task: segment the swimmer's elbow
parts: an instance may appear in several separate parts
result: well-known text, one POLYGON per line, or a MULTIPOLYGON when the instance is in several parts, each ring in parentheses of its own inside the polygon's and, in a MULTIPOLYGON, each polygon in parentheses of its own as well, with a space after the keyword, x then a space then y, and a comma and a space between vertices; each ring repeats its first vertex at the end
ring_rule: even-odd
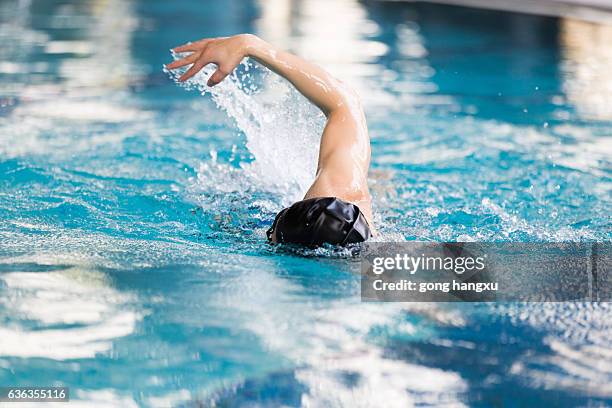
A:
POLYGON ((363 114, 363 109, 359 95, 353 88, 341 81, 337 80, 335 96, 335 102, 326 110, 323 111, 328 119, 331 115, 343 113, 348 113, 355 117, 361 117, 363 114))

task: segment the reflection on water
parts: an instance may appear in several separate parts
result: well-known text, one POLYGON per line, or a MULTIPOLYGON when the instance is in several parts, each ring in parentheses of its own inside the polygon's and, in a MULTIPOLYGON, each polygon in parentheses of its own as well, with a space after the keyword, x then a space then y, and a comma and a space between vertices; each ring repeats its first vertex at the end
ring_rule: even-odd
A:
POLYGON ((50 118, 91 121, 123 122, 133 120, 138 113, 132 109, 120 106, 122 101, 115 97, 112 103, 91 98, 118 92, 137 80, 142 70, 132 61, 131 42, 133 33, 137 26, 130 2, 110 0, 77 4, 63 4, 59 2, 19 2, 19 7, 6 7, 1 32, 3 36, 8 36, 13 44, 2 51, 3 71, 7 76, 21 79, 15 83, 21 88, 14 90, 22 103, 18 106, 16 114, 30 117, 35 116, 50 118), (24 30, 28 35, 10 35, 15 31, 21 34, 24 30), (46 17, 44 24, 40 24, 42 14, 46 17))
MULTIPOLYGON (((62 91, 77 96, 79 91, 85 96, 94 91, 101 92, 110 92, 117 88, 125 88, 128 82, 128 77, 139 72, 132 63, 131 40, 137 21, 134 16, 131 3, 113 0, 71 4, 59 2, 21 2, 20 7, 7 7, 7 12, 3 16, 6 20, 2 33, 8 34, 7 29, 21 29, 21 24, 32 33, 31 37, 18 37, 9 54, 5 58, 13 57, 21 62, 19 74, 28 75, 24 82, 35 82, 39 77, 30 74, 29 68, 47 56, 58 56, 57 64, 49 65, 48 75, 55 75, 61 79, 61 83, 43 83, 45 87, 56 86, 58 92, 62 91)), ((26 96, 35 97, 36 91, 26 92, 26 96)))
MULTIPOLYGON (((231 298, 234 294, 225 292, 214 298, 212 304, 220 303, 229 308, 242 321, 241 325, 256 335, 268 349, 289 359, 297 365, 294 376, 305 387, 300 402, 305 406, 376 406, 403 407, 424 404, 454 404, 461 406, 460 397, 467 388, 460 375, 450 370, 441 370, 386 358, 384 347, 368 340, 369 333, 381 327, 395 326, 398 333, 413 334, 419 329, 407 322, 402 322, 402 313, 427 314, 430 319, 444 324, 462 326, 464 322, 460 314, 446 309, 418 304, 406 305, 385 305, 361 303, 358 299, 329 301, 322 300, 317 304, 306 304, 291 298, 307 289, 294 281, 297 276, 281 278, 274 275, 282 270, 273 262, 258 264, 256 270, 231 283, 241 295, 239 302, 231 298)), ((320 280, 329 279, 337 283, 331 276, 324 275, 320 280)))
POLYGON ((0 357, 45 358, 59 360, 93 358, 99 353, 104 353, 111 350, 113 340, 131 334, 140 316, 126 308, 129 297, 113 289, 105 280, 104 273, 77 267, 43 272, 15 272, 3 273, 0 278, 3 283, 0 300, 2 318, 5 322, 0 330, 0 357), (33 327, 19 327, 19 321, 28 321, 34 323, 33 327))
MULTIPOLYGON (((363 3, 356 0, 343 0, 330 2, 325 0, 284 0, 282 1, 260 1, 261 15, 256 21, 256 28, 259 35, 271 42, 287 49, 323 66, 331 72, 354 87, 361 92, 367 92, 373 97, 367 102, 371 102, 378 87, 375 81, 365 81, 366 78, 380 77, 382 72, 376 61, 387 53, 388 47, 384 42, 378 41, 374 38, 380 31, 378 24, 371 20, 363 3)), ((385 96, 378 92, 379 97, 385 96)))
POLYGON ((572 312, 568 313, 566 305, 557 303, 550 303, 542 305, 532 304, 521 309, 515 306, 501 306, 501 311, 516 320, 525 321, 534 327, 546 326, 550 332, 542 341, 551 350, 551 354, 534 352, 514 362, 510 370, 512 374, 537 384, 542 387, 554 389, 588 390, 589 394, 612 399, 612 383, 610 382, 612 362, 612 356, 609 339, 612 334, 612 323, 609 318, 611 307, 609 303, 593 303, 572 305, 572 312), (555 370, 548 370, 552 366, 555 370))
POLYGON ((563 88, 569 102, 576 107, 579 114, 586 119, 612 120, 612 51, 610 47, 612 40, 612 26, 596 24, 572 19, 562 19, 560 23, 560 42, 564 58, 562 69, 564 76, 563 88))
POLYGON ((364 304, 359 301, 356 263, 341 258, 301 257, 267 247, 263 235, 278 208, 294 199, 311 179, 321 117, 281 83, 247 69, 227 87, 248 83, 247 97, 221 86, 215 95, 223 113, 208 98, 179 89, 160 71, 171 46, 200 37, 252 31, 321 64, 357 88, 364 99, 373 143, 372 191, 384 240, 609 240, 610 145, 608 27, 569 20, 424 4, 346 0, 291 0, 203 2, 184 0, 172 2, 31 0, 0 2, 0 384, 68 384, 77 404, 120 406, 176 406, 217 401, 219 405, 310 406, 511 405, 520 400, 534 406, 608 404, 611 390, 609 309, 599 305, 436 305, 364 304))

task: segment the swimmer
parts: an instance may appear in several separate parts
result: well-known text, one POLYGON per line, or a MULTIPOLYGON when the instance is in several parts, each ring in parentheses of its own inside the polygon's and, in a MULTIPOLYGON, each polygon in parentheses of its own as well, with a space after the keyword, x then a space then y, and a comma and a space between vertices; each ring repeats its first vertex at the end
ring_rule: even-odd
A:
POLYGON ((367 178, 370 161, 370 142, 364 113, 358 95, 346 85, 318 66, 290 53, 277 49, 270 44, 251 34, 243 34, 230 37, 203 39, 174 48, 174 52, 190 54, 167 65, 168 70, 191 65, 178 81, 185 81, 191 78, 207 65, 213 63, 218 67, 207 81, 208 86, 215 86, 225 79, 240 63, 246 57, 252 58, 287 80, 302 94, 325 114, 327 120, 321 139, 316 176, 304 199, 279 212, 267 234, 269 241, 277 243, 292 243, 315 247, 325 244, 342 245, 366 241, 372 234, 372 210, 367 178))

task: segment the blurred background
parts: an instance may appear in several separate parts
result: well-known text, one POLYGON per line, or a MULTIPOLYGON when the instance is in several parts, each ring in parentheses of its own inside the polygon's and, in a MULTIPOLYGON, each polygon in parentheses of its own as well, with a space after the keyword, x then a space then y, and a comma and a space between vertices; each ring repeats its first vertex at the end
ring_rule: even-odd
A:
MULTIPOLYGON (((448 0, 439 3, 462 4, 527 13, 555 15, 560 18, 531 17, 527 14, 498 13, 481 10, 399 1, 367 1, 269 0, 263 1, 231 0, 222 4, 180 1, 166 6, 157 2, 146 3, 105 0, 70 3, 61 1, 6 0, 1 3, 3 23, 1 33, 3 38, 1 74, 5 108, 13 104, 16 96, 42 98, 53 90, 48 86, 23 96, 21 87, 26 86, 33 91, 37 86, 59 78, 64 82, 60 90, 115 89, 146 85, 161 79, 160 64, 167 62, 167 49, 195 35, 206 36, 229 35, 245 31, 254 32, 274 43, 294 51, 327 67, 335 73, 365 87, 360 78, 376 78, 382 87, 394 82, 389 65, 414 61, 431 70, 427 83, 401 89, 388 89, 391 93, 456 95, 452 78, 461 75, 483 75, 484 67, 480 60, 458 66, 466 71, 448 72, 443 48, 451 48, 453 56, 474 57, 496 66, 496 70, 486 72, 487 89, 495 96, 501 81, 516 80, 517 87, 526 89, 532 85, 532 74, 539 69, 549 69, 554 83, 541 84, 549 94, 560 93, 586 118, 608 119, 611 89, 609 44, 612 3, 604 0, 582 0, 576 1, 546 0, 508 1, 448 0), (474 38, 466 42, 454 35, 460 33, 474 38), (477 39, 479 32, 486 32, 486 38, 477 39), (546 48, 548 53, 533 55, 546 48), (494 54, 503 48, 503 55, 494 54), (155 32, 155 42, 149 41, 155 32), (444 33, 437 29, 444 25, 444 33)), ((477 97, 465 102, 478 104, 479 89, 466 98, 477 97)))

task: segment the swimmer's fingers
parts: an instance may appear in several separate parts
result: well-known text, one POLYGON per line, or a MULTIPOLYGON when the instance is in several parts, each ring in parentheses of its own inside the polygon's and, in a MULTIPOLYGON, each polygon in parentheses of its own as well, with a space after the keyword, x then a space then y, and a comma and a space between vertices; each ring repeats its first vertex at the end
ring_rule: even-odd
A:
POLYGON ((186 65, 194 63, 200 56, 200 55, 201 54, 196 52, 182 59, 174 61, 173 62, 166 65, 167 70, 168 69, 174 69, 185 66, 186 65))
POLYGON ((180 77, 179 80, 181 82, 185 81, 189 79, 199 72, 206 64, 206 62, 202 60, 198 60, 193 64, 191 68, 180 77))
POLYGON ((211 87, 216 85, 225 79, 229 73, 229 72, 220 68, 215 71, 207 81, 207 85, 211 87))
POLYGON ((174 48, 171 50, 178 53, 183 52, 196 51, 200 50, 208 44, 213 39, 204 39, 182 45, 174 48))
POLYGON ((171 50, 176 53, 187 52, 191 52, 198 51, 201 47, 198 46, 194 43, 189 43, 176 47, 171 50))

